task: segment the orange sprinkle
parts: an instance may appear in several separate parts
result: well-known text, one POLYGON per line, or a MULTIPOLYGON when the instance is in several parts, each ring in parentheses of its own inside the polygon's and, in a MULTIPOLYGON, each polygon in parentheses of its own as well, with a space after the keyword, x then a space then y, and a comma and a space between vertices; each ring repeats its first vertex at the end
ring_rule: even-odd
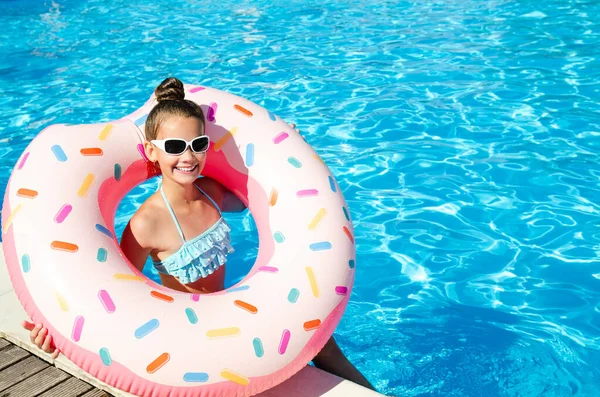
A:
POLYGON ((148 373, 152 374, 156 372, 156 371, 164 366, 170 359, 170 355, 167 353, 162 353, 162 354, 148 365, 146 369, 148 373))
POLYGON ((234 108, 240 112, 246 115, 247 116, 252 117, 253 115, 253 113, 249 110, 241 106, 236 104, 235 106, 234 104, 234 108))
POLYGON ((304 330, 306 331, 310 331, 315 329, 319 327, 321 323, 321 320, 319 319, 313 319, 315 320, 311 320, 304 323, 304 330))
POLYGON ((345 226, 343 226, 343 229, 345 233, 352 243, 353 245, 354 243, 354 239, 351 233, 347 227, 345 226))
POLYGON ((142 277, 131 274, 118 273, 113 275, 113 277, 116 279, 123 280, 142 281, 146 281, 146 279, 142 277))
POLYGON ((234 301, 235 306, 239 307, 253 314, 256 314, 258 310, 257 309, 256 307, 246 302, 239 300, 235 300, 237 301, 234 301))
POLYGON ((157 291, 151 291, 151 296, 152 296, 156 298, 170 303, 174 301, 174 298, 170 296, 157 291))
POLYGON ((22 188, 17 191, 17 195, 21 197, 28 198, 33 198, 37 197, 38 193, 37 191, 29 189, 23 188, 22 188))
POLYGON ((220 151, 222 147, 226 144, 228 140, 232 138, 237 132, 237 127, 234 127, 226 133, 214 143, 214 150, 216 151, 220 151))
POLYGON ((278 191, 276 188, 272 188, 270 196, 269 203, 270 206, 274 206, 276 204, 278 197, 278 191))
POLYGON ((313 157, 319 161, 324 165, 326 165, 324 161, 322 159, 318 154, 314 153, 313 156, 313 157))
POLYGON ((59 250, 73 253, 78 251, 78 246, 75 244, 70 243, 61 241, 53 241, 51 244, 51 248, 57 250, 59 250))
POLYGON ((80 150, 80 153, 85 156, 102 156, 103 154, 103 152, 101 148, 84 148, 80 150))

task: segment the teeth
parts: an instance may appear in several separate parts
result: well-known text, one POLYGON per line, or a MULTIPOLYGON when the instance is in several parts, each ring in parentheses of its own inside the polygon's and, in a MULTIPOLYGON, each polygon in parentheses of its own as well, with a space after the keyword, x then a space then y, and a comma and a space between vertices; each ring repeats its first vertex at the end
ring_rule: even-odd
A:
POLYGON ((190 172, 196 167, 194 166, 192 167, 185 168, 183 167, 176 167, 176 169, 184 172, 190 172))

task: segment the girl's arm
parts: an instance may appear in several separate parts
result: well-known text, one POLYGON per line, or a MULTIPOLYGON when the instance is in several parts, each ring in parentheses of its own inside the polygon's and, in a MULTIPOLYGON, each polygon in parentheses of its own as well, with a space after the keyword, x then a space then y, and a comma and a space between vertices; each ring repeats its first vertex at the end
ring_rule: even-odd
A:
POLYGON ((121 240, 120 247, 127 258, 135 268, 142 272, 145 263, 152 249, 150 242, 150 239, 153 228, 152 222, 145 216, 137 212, 132 218, 124 230, 121 240))

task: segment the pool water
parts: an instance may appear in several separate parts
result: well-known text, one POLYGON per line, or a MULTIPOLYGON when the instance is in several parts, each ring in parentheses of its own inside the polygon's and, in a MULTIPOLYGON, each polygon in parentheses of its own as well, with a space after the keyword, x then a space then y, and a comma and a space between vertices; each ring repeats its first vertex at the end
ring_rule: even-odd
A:
MULTIPOLYGON (((161 80, 171 74, 187 82, 211 86, 249 98, 298 126, 331 169, 344 193, 356 225, 357 278, 349 306, 336 332, 337 341, 352 361, 383 393, 398 396, 600 396, 600 2, 592 0, 500 1, 459 0, 429 1, 274 0, 206 1, 0 0, 0 190, 4 191, 11 171, 23 149, 42 128, 54 123, 89 123, 113 120, 138 109, 161 80)), ((248 213, 229 215, 236 251, 229 260, 227 282, 234 283, 252 266, 257 250, 256 228, 248 213)), ((139 204, 157 188, 156 179, 135 188, 118 209, 117 226, 119 234, 139 204)))

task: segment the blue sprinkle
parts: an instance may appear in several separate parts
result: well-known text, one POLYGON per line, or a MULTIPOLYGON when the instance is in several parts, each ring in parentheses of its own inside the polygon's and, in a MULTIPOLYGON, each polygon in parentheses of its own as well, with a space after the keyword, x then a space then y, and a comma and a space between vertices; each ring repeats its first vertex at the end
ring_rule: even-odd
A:
POLYGON ((148 114, 146 114, 135 121, 135 124, 139 127, 143 125, 146 121, 148 117, 148 114))
POLYGON ((296 168, 300 168, 302 167, 302 163, 300 161, 293 157, 289 157, 288 160, 289 163, 296 168))
POLYGON ((198 322, 198 318, 195 312, 192 308, 186 308, 185 311, 186 314, 188 319, 191 324, 195 324, 198 322))
POLYGON ((246 165, 247 167, 251 167, 254 163, 254 144, 251 143, 247 145, 246 150, 246 165))
POLYGON ((337 192, 337 188, 336 187, 335 182, 332 176, 328 176, 331 190, 335 193, 337 192))
POLYGON ((107 258, 107 250, 103 248, 99 248, 97 254, 97 258, 98 262, 105 262, 107 258))
POLYGON ((121 177, 121 167, 118 163, 114 165, 114 176, 117 181, 119 181, 121 177))
POLYGON ((66 162, 67 161, 67 157, 65 153, 60 145, 53 145, 51 148, 51 149, 58 161, 62 162, 66 162))
POLYGON ((249 289, 249 286, 247 285, 246 285, 238 287, 225 290, 228 292, 228 293, 241 291, 249 289))
POLYGON ((112 359, 108 350, 108 349, 103 347, 99 350, 99 354, 104 365, 106 366, 110 366, 112 362, 112 359))
POLYGON ((22 269, 24 273, 27 273, 31 270, 30 257, 26 254, 22 256, 22 269))
POLYGON ((276 121, 276 117, 272 112, 268 111, 268 115, 269 117, 272 121, 276 121))
POLYGON ((327 250, 332 248, 332 247, 331 243, 327 241, 322 241, 324 242, 319 242, 311 244, 310 244, 309 248, 313 251, 327 250))
POLYGON ((277 243, 283 243, 285 240, 285 236, 280 232, 275 232, 274 234, 274 238, 277 243))
POLYGON ((205 382, 209 379, 209 375, 207 373, 195 372, 189 372, 184 374, 183 379, 186 382, 205 382))
POLYGON ((355 262, 354 260, 350 260, 349 262, 349 266, 350 268, 354 268, 355 266, 355 262))
POLYGON ((292 288, 289 293, 288 296, 288 301, 291 303, 296 303, 297 300, 299 296, 299 290, 295 288, 292 288))
POLYGON ((113 237, 112 233, 105 227, 99 224, 96 224, 96 229, 100 232, 106 235, 111 238, 113 237))
POLYGON ((264 355, 264 351, 261 339, 259 338, 254 338, 253 342, 254 352, 255 350, 255 355, 260 358, 261 357, 264 355))
POLYGON ((349 215, 345 207, 342 207, 344 214, 348 222, 349 221, 350 221, 349 215))
POLYGON ((153 319, 136 329, 134 334, 137 339, 141 339, 159 327, 159 322, 157 319, 153 319))

